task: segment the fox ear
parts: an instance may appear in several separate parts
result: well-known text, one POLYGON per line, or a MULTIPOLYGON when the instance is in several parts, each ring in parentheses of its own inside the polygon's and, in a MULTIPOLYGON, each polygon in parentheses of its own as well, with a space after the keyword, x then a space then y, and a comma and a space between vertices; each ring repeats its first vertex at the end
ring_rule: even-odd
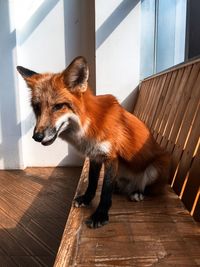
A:
POLYGON ((67 88, 72 92, 85 92, 87 89, 88 80, 89 74, 89 70, 87 62, 85 58, 80 56, 80 57, 75 58, 68 67, 64 70, 62 74, 63 76, 64 82, 67 88))
POLYGON ((29 88, 33 88, 35 83, 36 77, 38 78, 39 77, 39 73, 37 73, 31 70, 25 68, 21 66, 17 66, 17 69, 18 71, 24 79, 29 88), (34 75, 34 79, 33 77, 34 75))
POLYGON ((17 66, 17 69, 20 74, 21 74, 24 79, 29 78, 34 75, 38 75, 39 74, 31 70, 25 68, 21 66, 17 66))

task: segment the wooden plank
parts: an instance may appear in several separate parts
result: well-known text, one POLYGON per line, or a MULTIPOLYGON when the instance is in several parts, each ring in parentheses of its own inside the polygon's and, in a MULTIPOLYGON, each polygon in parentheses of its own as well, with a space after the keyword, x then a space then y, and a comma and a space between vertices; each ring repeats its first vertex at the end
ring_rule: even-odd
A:
MULTIPOLYGON (((76 235, 79 234, 82 223, 82 219, 81 209, 77 209, 73 207, 71 207, 69 218, 66 225, 63 235, 61 243, 57 254, 56 259, 54 266, 58 266, 62 267, 66 266, 67 267, 72 266, 73 256, 75 257, 76 253, 77 239, 76 235)), ((84 167, 83 167, 78 187, 79 190, 80 188, 81 187, 86 187, 82 184, 86 184, 87 179, 88 175, 89 161, 85 161, 84 167)))
POLYGON ((146 101, 147 96, 148 94, 149 86, 152 81, 146 81, 148 82, 141 83, 140 86, 139 96, 136 103, 136 108, 137 114, 135 113, 135 109, 134 112, 137 117, 141 117, 143 112, 143 106, 146 101))
POLYGON ((141 115, 142 108, 141 110, 141 108, 144 102, 145 95, 147 94, 147 83, 149 82, 144 83, 140 84, 139 89, 139 94, 136 104, 134 111, 135 116, 140 117, 141 115))
POLYGON ((141 117, 139 118, 144 121, 145 121, 146 113, 147 113, 147 109, 148 109, 151 97, 152 94, 157 82, 156 80, 151 80, 153 81, 148 81, 149 85, 146 96, 145 100, 142 107, 141 108, 143 109, 143 113, 141 117))
POLYGON ((167 138, 165 134, 168 122, 169 122, 169 115, 171 112, 172 108, 175 98, 176 94, 176 90, 178 87, 181 81, 184 71, 184 69, 181 69, 178 73, 173 87, 169 88, 170 94, 170 95, 167 102, 165 111, 163 115, 162 124, 160 125, 159 132, 159 138, 157 138, 158 143, 161 144, 162 138, 167 138))
MULTIPOLYGON (((15 266, 25 267, 29 266, 34 267, 46 266, 48 265, 43 265, 39 260, 38 261, 36 257, 30 255, 28 256, 11 256, 11 258, 16 264, 15 266)), ((49 266, 51 266, 50 264, 49 266)))
POLYGON ((200 81, 200 73, 199 73, 196 81, 195 82, 189 101, 186 107, 185 108, 185 116, 178 133, 175 141, 178 145, 183 146, 189 130, 191 126, 192 121, 194 117, 195 112, 196 112, 199 101, 200 93, 199 87, 200 81))
POLYGON ((150 129, 152 130, 152 124, 155 117, 156 111, 157 111, 158 103, 160 102, 160 98, 163 91, 164 86, 166 81, 167 75, 164 75, 160 81, 160 85, 157 89, 157 91, 154 96, 154 99, 152 99, 152 104, 149 117, 149 121, 148 124, 150 129))
POLYGON ((168 73, 167 76, 165 83, 162 90, 160 98, 158 104, 156 111, 156 113, 151 126, 151 129, 153 133, 156 133, 155 128, 157 125, 160 115, 161 109, 162 109, 166 94, 167 94, 167 92, 169 85, 170 82, 172 77, 172 73, 168 73))
POLYGON ((152 90, 151 91, 148 97, 149 99, 145 113, 144 120, 144 121, 149 128, 149 120, 151 115, 152 103, 155 98, 156 95, 159 89, 160 85, 160 84, 162 81, 161 77, 160 76, 157 80, 156 78, 156 82, 154 87, 150 89, 152 90))
POLYGON ((145 111, 146 107, 147 108, 149 100, 149 95, 150 95, 152 91, 151 88, 154 87, 155 81, 149 81, 144 85, 146 86, 142 88, 144 97, 143 98, 140 105, 140 110, 141 110, 138 117, 142 120, 144 121, 145 111))
POLYGON ((200 68, 200 64, 196 64, 192 66, 192 68, 191 73, 189 77, 186 85, 184 89, 182 94, 182 98, 179 104, 178 103, 178 107, 174 120, 174 125, 170 133, 169 140, 167 147, 167 152, 168 150, 171 154, 173 151, 176 139, 177 139, 178 133, 184 120, 184 118, 186 114, 188 103, 192 94, 193 91, 195 87, 195 83, 199 74, 200 68))
MULTIPOLYGON (((191 71, 192 67, 190 66, 187 68, 182 70, 184 71, 183 76, 180 82, 180 84, 175 84, 174 90, 173 101, 171 104, 171 108, 168 115, 168 119, 167 124, 165 129, 165 133, 163 138, 161 144, 162 147, 166 147, 168 142, 170 139, 171 133, 173 129, 174 126, 178 127, 177 126, 176 116, 178 108, 181 103, 181 96, 183 96, 183 91, 189 78, 191 71)), ((179 117, 183 115, 179 113, 179 117)))
POLYGON ((17 266, 12 260, 9 256, 5 255, 1 256, 3 255, 0 255, 0 262, 2 267, 5 267, 3 266, 8 267, 16 267, 17 266))
POLYGON ((188 179, 183 192, 182 194, 182 198, 181 198, 187 209, 190 211, 192 210, 196 197, 199 191, 200 185, 200 178, 199 180, 200 174, 200 145, 198 148, 198 151, 194 158, 191 168, 189 171, 188 179))
POLYGON ((27 255, 30 253, 11 235, 1 224, 0 237, 0 249, 2 249, 5 253, 6 254, 10 256, 11 255, 27 255))
MULTIPOLYGON (((3 187, 6 195, 6 192, 13 195, 17 198, 22 201, 25 201, 29 203, 32 203, 34 198, 38 198, 38 201, 42 202, 41 203, 40 207, 35 207, 42 210, 46 210, 50 209, 54 211, 55 216, 65 217, 66 215, 66 205, 65 205, 56 199, 55 199, 50 196, 49 195, 48 199, 44 199, 42 195, 38 193, 39 194, 35 194, 34 189, 35 188, 31 188, 31 185, 27 186, 27 181, 24 185, 24 182, 19 183, 17 180, 11 178, 12 177, 6 176, 8 177, 2 177, 1 179, 1 183, 2 189, 3 187), (10 178, 11 184, 10 183, 9 188, 5 185, 4 184, 9 181, 10 178), (39 200, 44 200, 42 201, 39 200)), ((55 186, 54 184, 53 187, 55 186)))
POLYGON ((147 124, 145 125, 149 126, 148 122, 150 114, 151 107, 152 105, 152 101, 154 98, 158 88, 159 88, 159 85, 161 81, 161 78, 157 79, 156 78, 155 82, 151 88, 151 89, 148 95, 148 100, 146 104, 145 102, 144 117, 143 115, 142 120, 147 124))
POLYGON ((187 138, 188 137, 195 114, 195 113, 197 110, 197 106, 199 102, 200 93, 199 86, 200 78, 200 74, 199 74, 193 89, 192 94, 188 103, 183 121, 179 130, 175 143, 176 144, 174 149, 172 153, 172 159, 173 157, 172 166, 172 175, 174 176, 175 171, 179 163, 181 155, 182 155, 185 144, 186 144, 187 138))
POLYGON ((194 211, 193 216, 195 220, 200 221, 200 196, 199 194, 198 198, 194 211))
POLYGON ((158 143, 161 141, 162 136, 161 127, 164 127, 161 125, 164 125, 165 121, 164 117, 166 116, 166 109, 171 96, 171 91, 173 90, 174 84, 176 80, 178 72, 176 71, 177 72, 173 72, 169 85, 164 101, 162 107, 160 111, 160 115, 157 122, 157 125, 155 125, 154 129, 158 134, 156 139, 158 143))
POLYGON ((14 264, 14 266, 20 266, 24 267, 29 266, 52 266, 57 252, 67 218, 68 211, 71 205, 71 202, 80 171, 80 168, 30 168, 24 171, 0 171, 0 257, 0 263, 6 263, 2 266, 11 266, 10 259, 14 264), (59 215, 62 210, 62 216, 59 215), (55 206, 58 210, 56 212, 55 206), (66 200, 65 206, 63 205, 66 200), (7 256, 9 256, 9 261, 7 256))
POLYGON ((17 242, 22 247, 27 250, 30 256, 31 252, 35 254, 36 255, 45 255, 47 256, 54 255, 54 251, 43 242, 40 241, 43 241, 35 236, 35 235, 19 224, 11 218, 1 211, 0 215, 1 219, 1 224, 2 226, 17 242), (13 227, 7 227, 7 225, 13 225, 13 227))
POLYGON ((195 149, 198 143, 200 134, 200 104, 198 110, 196 113, 193 123, 192 122, 191 132, 189 132, 189 136, 187 138, 184 151, 182 156, 177 174, 174 180, 173 187, 173 188, 177 194, 180 194, 186 175, 190 168, 195 149))

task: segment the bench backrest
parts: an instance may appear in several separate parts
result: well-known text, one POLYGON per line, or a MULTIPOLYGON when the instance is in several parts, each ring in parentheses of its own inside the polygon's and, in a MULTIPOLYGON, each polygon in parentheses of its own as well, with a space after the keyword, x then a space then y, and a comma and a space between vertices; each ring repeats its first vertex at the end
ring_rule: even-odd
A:
POLYGON ((172 171, 170 181, 172 187, 182 200, 186 207, 196 220, 200 220, 200 59, 199 59, 177 67, 143 80, 140 86, 138 99, 134 110, 134 114, 144 121, 150 129, 158 143, 172 154, 172 171))

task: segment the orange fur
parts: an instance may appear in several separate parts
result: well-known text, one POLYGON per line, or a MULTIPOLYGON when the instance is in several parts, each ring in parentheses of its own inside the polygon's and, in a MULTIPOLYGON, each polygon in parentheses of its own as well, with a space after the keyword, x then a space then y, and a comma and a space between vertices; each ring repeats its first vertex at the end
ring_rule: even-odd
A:
POLYGON ((74 60, 70 66, 63 72, 58 74, 32 74, 28 72, 29 70, 19 67, 19 71, 26 81, 32 92, 32 103, 33 107, 39 103, 40 107, 40 113, 36 114, 37 120, 35 132, 46 132, 52 137, 55 126, 59 119, 63 117, 67 120, 66 124, 72 122, 72 128, 74 132, 69 132, 67 127, 59 136, 70 142, 79 150, 84 154, 95 160, 105 162, 110 161, 117 162, 118 167, 127 168, 129 172, 133 174, 133 177, 128 174, 129 180, 142 174, 145 185, 143 187, 155 181, 166 172, 169 160, 167 155, 156 143, 149 130, 142 121, 128 112, 120 105, 115 97, 111 95, 94 96, 87 84, 88 74, 88 70, 84 62, 79 59, 74 60), (60 103, 68 103, 55 112, 52 110, 60 103))

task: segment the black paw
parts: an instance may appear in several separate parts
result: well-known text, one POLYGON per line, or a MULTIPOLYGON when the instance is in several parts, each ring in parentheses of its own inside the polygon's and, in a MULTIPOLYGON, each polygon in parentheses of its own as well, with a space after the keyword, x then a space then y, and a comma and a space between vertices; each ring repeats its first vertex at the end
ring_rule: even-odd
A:
POLYGON ((85 196, 86 195, 82 195, 77 197, 74 199, 74 206, 78 208, 78 207, 82 207, 87 206, 91 203, 90 202, 85 196))
POLYGON ((98 228, 103 226, 107 224, 108 224, 109 220, 108 214, 104 212, 96 212, 85 222, 88 227, 91 228, 98 228))

